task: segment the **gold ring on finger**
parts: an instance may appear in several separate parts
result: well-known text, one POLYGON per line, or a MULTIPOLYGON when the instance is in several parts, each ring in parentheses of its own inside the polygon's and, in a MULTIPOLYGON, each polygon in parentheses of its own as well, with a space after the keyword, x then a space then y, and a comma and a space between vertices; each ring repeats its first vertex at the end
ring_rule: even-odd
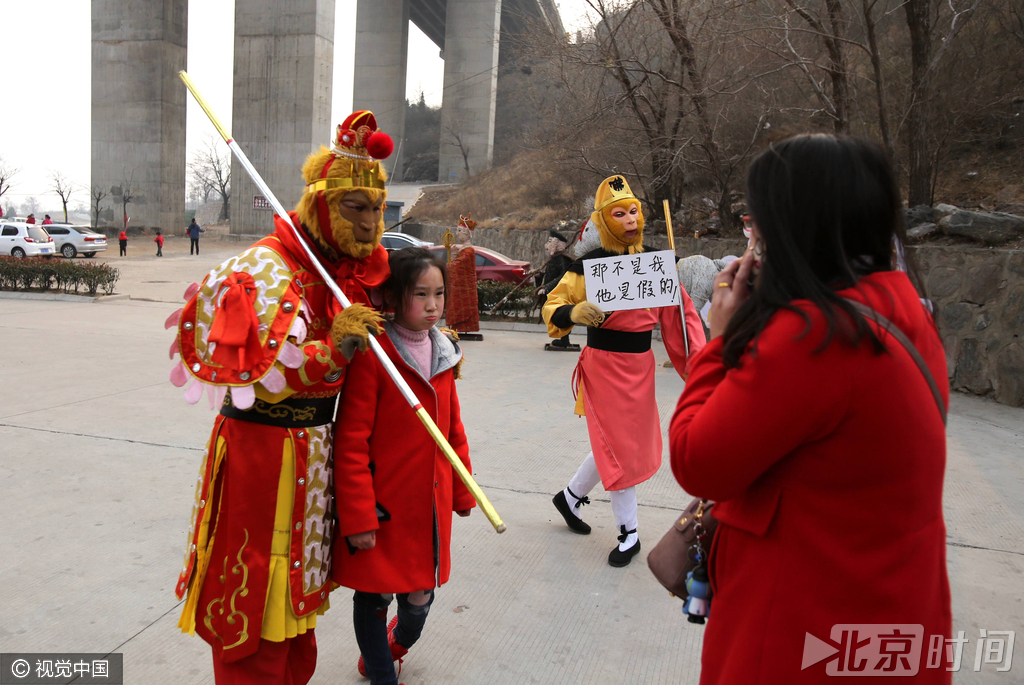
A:
POLYGON ((719 282, 716 287, 723 288, 727 288, 731 287, 731 284, 726 282, 719 282))

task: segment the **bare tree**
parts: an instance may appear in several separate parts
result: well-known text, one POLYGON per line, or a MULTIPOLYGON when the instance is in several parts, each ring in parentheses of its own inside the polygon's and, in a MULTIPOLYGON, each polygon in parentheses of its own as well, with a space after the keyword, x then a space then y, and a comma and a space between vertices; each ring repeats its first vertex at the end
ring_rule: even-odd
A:
POLYGON ((68 223, 68 211, 67 209, 70 198, 75 189, 74 185, 59 171, 51 172, 52 190, 61 198, 64 212, 64 222, 68 223))
POLYGON ((99 227, 100 223, 101 203, 104 197, 105 197, 110 193, 97 186, 92 186, 90 194, 91 198, 91 207, 93 214, 95 227, 99 227))
POLYGON ((39 211, 39 205, 37 199, 33 196, 27 198, 23 206, 24 211, 25 209, 29 214, 34 214, 39 211))
POLYGON ((214 138, 207 136, 203 148, 197 151, 188 166, 194 184, 201 191, 204 202, 208 200, 210 192, 215 192, 220 196, 222 203, 218 221, 226 221, 230 218, 231 170, 230 156, 225 153, 221 153, 214 138))
POLYGON ((445 123, 445 131, 450 139, 448 144, 453 146, 458 147, 463 160, 465 174, 468 179, 471 175, 470 165, 468 160, 470 151, 469 146, 465 139, 458 122, 445 123))
POLYGON ((111 195, 119 199, 122 206, 123 229, 126 230, 128 222, 127 207, 132 201, 137 199, 137 192, 134 182, 134 168, 130 173, 126 172, 122 178, 122 183, 118 186, 112 186, 110 190, 111 195))
POLYGON ((0 156, 0 208, 3 204, 3 196, 11 189, 11 180, 20 170, 10 165, 0 156))

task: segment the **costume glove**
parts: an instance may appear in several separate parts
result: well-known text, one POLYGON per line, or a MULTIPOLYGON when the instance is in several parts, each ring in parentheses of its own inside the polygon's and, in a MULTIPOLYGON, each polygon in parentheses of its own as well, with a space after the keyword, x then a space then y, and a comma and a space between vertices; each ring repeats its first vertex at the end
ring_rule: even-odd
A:
POLYGON ((605 314, 598 306, 586 301, 575 305, 571 311, 570 318, 574 322, 582 325, 594 327, 599 326, 604 320, 605 314))
POLYGON ((356 302, 336 315, 333 321, 330 335, 335 348, 344 356, 347 361, 351 361, 357 349, 365 352, 368 346, 369 336, 379 334, 382 330, 380 326, 381 316, 375 310, 356 302))

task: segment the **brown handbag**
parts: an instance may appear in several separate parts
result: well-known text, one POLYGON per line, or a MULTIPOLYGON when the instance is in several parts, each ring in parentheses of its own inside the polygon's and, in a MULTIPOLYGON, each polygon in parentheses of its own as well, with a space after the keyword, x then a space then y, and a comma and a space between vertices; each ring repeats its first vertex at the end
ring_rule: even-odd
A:
MULTIPOLYGON (((685 586, 687 575, 697 566, 696 549, 697 539, 700 532, 700 547, 703 551, 705 560, 709 558, 711 545, 718 523, 711 510, 715 504, 705 499, 694 498, 673 526, 649 553, 647 559, 649 568, 658 581, 674 596, 685 598, 688 594, 685 586)), ((893 336, 906 350, 921 372, 935 400, 944 425, 947 420, 947 408, 944 403, 938 386, 920 353, 905 334, 893 323, 875 310, 859 302, 845 298, 857 311, 893 336)))
POLYGON ((694 498, 673 525, 649 553, 647 559, 648 566, 655 577, 673 596, 684 598, 688 595, 685 585, 688 573, 694 570, 697 564, 696 547, 698 538, 700 534, 700 545, 706 561, 710 552, 711 543, 718 523, 712 512, 714 503, 704 499, 694 498))

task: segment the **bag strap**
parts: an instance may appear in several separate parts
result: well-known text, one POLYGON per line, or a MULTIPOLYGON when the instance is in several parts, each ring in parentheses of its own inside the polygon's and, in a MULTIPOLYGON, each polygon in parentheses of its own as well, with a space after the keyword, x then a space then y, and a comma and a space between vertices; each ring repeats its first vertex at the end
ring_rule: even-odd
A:
POLYGON ((889 333, 904 347, 916 364, 929 386, 938 408, 944 425, 947 423, 947 408, 943 401, 938 385, 920 353, 907 336, 894 323, 872 308, 860 302, 848 298, 844 298, 854 309, 866 317, 871 319, 883 329, 889 333))

